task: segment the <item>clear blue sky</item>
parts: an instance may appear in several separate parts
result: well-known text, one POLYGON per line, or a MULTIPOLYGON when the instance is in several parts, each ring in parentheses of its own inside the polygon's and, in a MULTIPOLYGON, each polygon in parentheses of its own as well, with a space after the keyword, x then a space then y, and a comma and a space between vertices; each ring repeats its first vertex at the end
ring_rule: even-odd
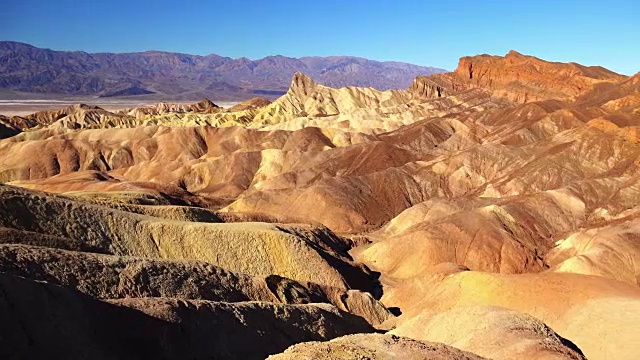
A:
POLYGON ((223 56, 257 58, 278 54, 296 57, 310 55, 354 55, 379 60, 393 60, 454 69, 460 56, 484 53, 503 55, 512 49, 553 61, 573 61, 588 65, 601 65, 621 73, 632 74, 640 71, 640 0, 577 1, 549 0, 529 1, 507 0, 440 1, 342 0, 310 1, 276 0, 178 1, 146 0, 3 0, 0 6, 0 39, 26 42, 36 46, 62 50, 81 50, 89 52, 129 52, 149 50, 159 50, 197 54, 217 53, 223 56))

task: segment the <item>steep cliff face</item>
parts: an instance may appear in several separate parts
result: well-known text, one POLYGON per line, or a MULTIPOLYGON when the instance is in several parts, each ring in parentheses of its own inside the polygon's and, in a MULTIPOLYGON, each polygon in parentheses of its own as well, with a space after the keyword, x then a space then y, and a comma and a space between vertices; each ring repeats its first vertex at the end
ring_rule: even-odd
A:
POLYGON ((409 92, 411 92, 415 96, 430 99, 445 97, 451 95, 451 88, 450 84, 444 84, 436 80, 440 79, 444 80, 444 77, 440 78, 433 78, 422 76, 416 77, 409 88, 409 92))
POLYGON ((289 92, 294 95, 301 99, 306 100, 307 97, 316 91, 317 85, 311 78, 300 72, 296 72, 293 77, 289 92))
POLYGON ((574 100, 579 96, 588 92, 596 85, 604 83, 611 83, 623 81, 626 77, 598 66, 585 66, 574 63, 562 63, 548 62, 532 56, 523 55, 512 50, 503 57, 499 56, 483 55, 462 57, 456 69, 450 73, 433 75, 428 77, 418 77, 410 87, 412 92, 423 97, 434 98, 453 94, 473 88, 480 88, 491 93, 493 96, 503 98, 515 103, 524 103, 549 99, 574 100))
POLYGON ((624 76, 615 73, 601 67, 589 67, 573 63, 557 63, 544 61, 532 56, 526 56, 512 50, 503 57, 488 56, 484 55, 461 58, 458 66, 454 72, 461 78, 476 86, 486 87, 516 103, 521 103, 552 98, 563 99, 571 99, 588 91, 596 84, 603 82, 615 82, 625 80, 624 76))

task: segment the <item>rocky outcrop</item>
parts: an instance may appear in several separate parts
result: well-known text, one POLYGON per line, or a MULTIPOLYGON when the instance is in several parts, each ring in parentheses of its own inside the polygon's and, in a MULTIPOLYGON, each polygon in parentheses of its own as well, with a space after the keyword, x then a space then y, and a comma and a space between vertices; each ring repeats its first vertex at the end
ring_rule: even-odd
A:
POLYGON ((394 335, 371 334, 359 335, 344 336, 327 342, 311 342, 294 345, 282 353, 268 357, 269 360, 296 360, 300 359, 313 360, 335 360, 359 359, 382 360, 402 359, 411 360, 478 360, 483 358, 468 352, 462 351, 450 346, 438 343, 424 342, 394 335))
POLYGON ((131 116, 137 119, 144 119, 149 117, 170 114, 195 113, 206 114, 213 114, 222 111, 222 108, 215 104, 210 100, 205 98, 198 102, 191 104, 161 102, 151 106, 136 107, 136 108, 122 110, 118 112, 119 114, 131 116))
POLYGON ((428 99, 433 99, 445 97, 452 95, 457 90, 454 89, 452 84, 443 85, 438 82, 439 78, 432 78, 421 76, 423 77, 418 77, 414 80, 409 88, 409 92, 413 94, 418 97, 422 97, 428 99))
POLYGON ((347 292, 340 295, 340 298, 345 310, 353 314, 363 317, 370 323, 375 326, 379 326, 389 319, 394 317, 394 315, 390 310, 386 308, 369 293, 356 290, 348 290, 347 292))
POLYGON ((305 298, 313 302, 328 302, 326 295, 312 292, 301 284, 293 282, 291 286, 281 291, 291 291, 297 287, 298 296, 276 296, 269 288, 265 277, 251 276, 234 273, 207 263, 194 261, 168 261, 87 253, 34 246, 5 244, 0 246, 0 272, 7 274, 75 289, 92 297, 102 299, 153 297, 161 297, 229 302, 254 301, 280 302, 280 298, 293 302, 305 298))
POLYGON ((411 85, 410 90, 429 98, 439 97, 438 94, 454 94, 470 89, 479 88, 489 92, 496 97, 506 99, 514 103, 524 103, 549 99, 573 100, 589 91, 599 84, 615 83, 625 80, 625 76, 617 74, 601 67, 593 66, 589 67, 573 63, 568 64, 548 62, 532 56, 523 55, 513 50, 503 57, 498 56, 482 55, 461 58, 456 69, 450 73, 435 75, 426 78, 420 77, 411 85))

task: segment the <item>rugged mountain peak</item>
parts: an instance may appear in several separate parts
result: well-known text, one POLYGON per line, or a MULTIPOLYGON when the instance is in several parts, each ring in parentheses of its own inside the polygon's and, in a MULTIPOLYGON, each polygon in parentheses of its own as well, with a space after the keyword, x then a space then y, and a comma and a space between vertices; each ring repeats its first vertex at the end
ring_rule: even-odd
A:
POLYGON ((205 98, 192 105, 192 108, 200 110, 207 110, 219 108, 220 107, 207 98, 205 98))
POLYGON ((289 91, 300 98, 306 97, 313 93, 316 89, 317 85, 313 79, 306 75, 301 72, 296 72, 293 77, 289 91))
POLYGON ((514 50, 510 50, 505 56, 505 57, 509 57, 514 58, 514 57, 523 58, 526 56, 514 50))

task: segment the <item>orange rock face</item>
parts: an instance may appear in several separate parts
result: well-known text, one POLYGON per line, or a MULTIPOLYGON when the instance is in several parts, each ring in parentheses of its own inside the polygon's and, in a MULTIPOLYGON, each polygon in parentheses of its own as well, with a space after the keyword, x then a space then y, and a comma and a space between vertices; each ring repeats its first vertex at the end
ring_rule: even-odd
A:
MULTIPOLYGON (((511 51, 504 57, 484 55, 462 58, 455 72, 417 78, 408 89, 383 91, 358 87, 331 88, 297 72, 287 93, 272 103, 256 98, 226 110, 206 101, 191 105, 164 105, 112 112, 83 105, 14 119, 0 118, 0 194, 0 269, 4 298, 0 310, 10 314, 17 298, 53 305, 37 314, 49 316, 59 310, 49 295, 63 290, 82 316, 97 319, 92 331, 101 331, 99 310, 125 309, 140 326, 159 320, 159 330, 185 325, 184 341, 195 341, 198 356, 278 358, 341 356, 348 351, 370 358, 406 357, 591 359, 632 358, 640 352, 637 343, 640 302, 640 141, 640 76, 625 77, 600 67, 548 62, 511 51), (192 339, 203 331, 213 332, 200 321, 223 316, 234 332, 227 352, 192 339), (391 334, 347 336, 325 343, 292 344, 375 330, 391 334), (238 335, 253 340, 245 349, 238 345, 238 335), (266 340, 270 331, 279 331, 272 345, 266 340)), ((73 343, 54 327, 32 334, 26 329, 23 337, 73 343)), ((75 318, 56 318, 61 327, 86 331, 88 325, 75 318)), ((144 344, 162 343, 163 334, 152 332, 144 344)), ((105 334, 119 344, 126 342, 109 329, 105 334)), ((180 357, 164 348, 157 356, 180 357)), ((10 315, 16 325, 25 315, 10 315)), ((11 356, 27 348, 14 346, 11 356)))
MULTIPOLYGON (((468 89, 477 88, 488 90, 495 96, 503 98, 515 103, 523 103, 548 99, 571 100, 591 90, 595 85, 603 83, 614 83, 622 81, 626 77, 597 66, 584 66, 574 63, 550 63, 532 56, 526 56, 512 50, 503 57, 486 55, 481 55, 461 58, 457 67, 452 73, 431 76, 424 80, 431 80, 441 84, 440 94, 463 91, 468 89)), ((435 94, 438 94, 437 88, 435 94)))

